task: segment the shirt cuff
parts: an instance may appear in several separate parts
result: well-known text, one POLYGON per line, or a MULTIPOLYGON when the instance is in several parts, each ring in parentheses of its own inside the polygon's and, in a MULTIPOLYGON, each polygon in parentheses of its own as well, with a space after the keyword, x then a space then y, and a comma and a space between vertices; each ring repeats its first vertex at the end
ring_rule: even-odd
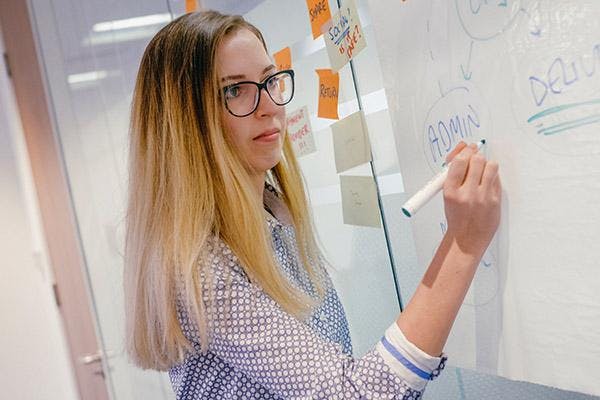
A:
POLYGON ((415 390, 423 390, 428 382, 436 378, 445 366, 447 357, 444 353, 439 357, 434 357, 424 352, 408 340, 401 331, 395 321, 386 331, 381 340, 377 343, 376 348, 386 363, 396 374, 402 378, 415 390))

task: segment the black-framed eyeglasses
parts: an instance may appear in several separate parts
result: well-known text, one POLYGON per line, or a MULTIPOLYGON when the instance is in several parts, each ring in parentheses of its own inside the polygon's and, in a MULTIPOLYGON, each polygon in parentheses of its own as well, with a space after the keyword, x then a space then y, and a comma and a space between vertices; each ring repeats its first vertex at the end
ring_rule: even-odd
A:
POLYGON ((250 81, 239 82, 223 87, 222 92, 227 110, 233 115, 237 117, 244 117, 250 115, 259 107, 261 89, 265 89, 272 101, 276 104, 282 106, 289 103, 292 100, 294 92, 294 70, 283 70, 269 76, 261 83, 250 81))

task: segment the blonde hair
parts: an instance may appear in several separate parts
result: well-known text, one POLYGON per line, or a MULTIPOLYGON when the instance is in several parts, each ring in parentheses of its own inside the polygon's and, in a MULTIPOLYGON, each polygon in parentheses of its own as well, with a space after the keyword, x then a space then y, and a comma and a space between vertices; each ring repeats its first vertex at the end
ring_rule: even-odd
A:
MULTIPOLYGON (((127 350, 134 363, 143 368, 165 370, 181 361, 185 353, 194 347, 183 334, 177 315, 177 299, 183 295, 190 316, 198 327, 202 351, 206 351, 209 343, 200 278, 203 266, 201 260, 210 240, 216 237, 223 241, 239 259, 244 272, 286 311, 300 319, 305 317, 317 301, 292 285, 283 274, 275 259, 271 237, 264 218, 263 206, 255 198, 246 165, 225 133, 221 118, 223 110, 220 98, 215 56, 218 46, 227 35, 239 29, 248 29, 260 39, 267 52, 266 44, 259 30, 239 16, 230 16, 211 11, 187 14, 166 25, 149 43, 141 60, 132 101, 130 136, 130 167, 124 278, 127 350)), ((321 300, 324 293, 314 261, 323 259, 316 240, 300 170, 286 133, 281 161, 269 172, 291 214, 302 260, 321 300)))

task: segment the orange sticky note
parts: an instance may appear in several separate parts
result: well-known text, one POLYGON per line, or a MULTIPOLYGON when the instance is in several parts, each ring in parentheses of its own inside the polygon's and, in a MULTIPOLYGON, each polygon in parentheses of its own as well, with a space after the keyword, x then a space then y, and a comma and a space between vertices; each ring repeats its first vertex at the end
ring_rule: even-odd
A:
POLYGON ((280 71, 283 70, 290 69, 292 64, 291 59, 291 52, 290 47, 286 47, 273 54, 274 60, 277 67, 280 71))
POLYGON ((306 0, 308 10, 310 19, 313 38, 314 39, 318 38, 322 34, 321 30, 321 26, 331 18, 331 13, 328 0, 306 0))
POLYGON ((322 118, 339 119, 338 112, 339 77, 339 74, 334 72, 330 69, 320 69, 315 70, 319 76, 319 96, 317 116, 322 118))
MULTIPOLYGON (((279 71, 291 69, 291 51, 289 47, 286 47, 281 50, 273 54, 273 56, 276 65, 279 71)), ((283 92, 285 89, 285 84, 283 80, 279 82, 280 88, 283 92)))
POLYGON ((185 0, 185 12, 187 13, 192 12, 197 10, 197 0, 185 0))

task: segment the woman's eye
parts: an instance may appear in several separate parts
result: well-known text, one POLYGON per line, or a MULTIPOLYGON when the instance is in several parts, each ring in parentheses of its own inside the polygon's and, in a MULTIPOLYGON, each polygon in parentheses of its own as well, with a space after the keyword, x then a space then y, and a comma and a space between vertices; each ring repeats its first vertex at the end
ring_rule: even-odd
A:
POLYGON ((232 86, 226 89, 226 97, 229 98, 233 98, 237 97, 241 94, 241 90, 239 86, 232 86))
POLYGON ((271 88, 275 88, 279 81, 279 77, 272 77, 267 83, 268 87, 271 88))

